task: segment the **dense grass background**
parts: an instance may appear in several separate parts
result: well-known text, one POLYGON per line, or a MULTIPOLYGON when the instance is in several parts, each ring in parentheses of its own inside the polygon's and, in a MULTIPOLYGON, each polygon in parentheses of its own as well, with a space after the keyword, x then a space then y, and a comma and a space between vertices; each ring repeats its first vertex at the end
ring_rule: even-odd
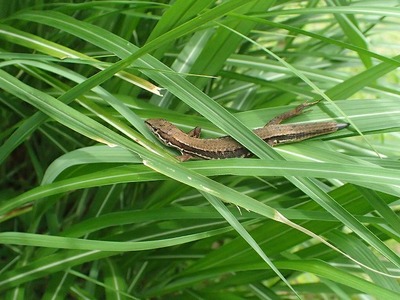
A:
POLYGON ((184 0, 170 1, 73 1, 0 1, 0 104, 1 110, 0 181, 0 294, 2 298, 27 299, 158 299, 295 299, 398 299, 400 295, 399 219, 400 171, 399 155, 400 135, 399 49, 400 9, 398 1, 351 1, 343 0, 315 1, 184 0), (174 157, 177 153, 161 145, 150 133, 142 121, 147 118, 166 118, 186 130, 201 125, 205 136, 231 135, 254 153, 255 158, 178 162, 174 157), (303 102, 322 100, 312 111, 296 118, 295 122, 335 120, 352 124, 349 128, 328 136, 272 149, 252 134, 250 129, 262 126, 273 117, 303 102))

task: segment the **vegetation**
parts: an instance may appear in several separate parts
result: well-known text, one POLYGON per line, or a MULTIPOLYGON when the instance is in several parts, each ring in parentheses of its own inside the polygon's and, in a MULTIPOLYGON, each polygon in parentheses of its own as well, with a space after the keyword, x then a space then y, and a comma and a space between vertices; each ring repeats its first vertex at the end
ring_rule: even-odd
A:
POLYGON ((399 155, 400 129, 399 48, 400 9, 397 2, 331 0, 321 1, 210 0, 142 1, 20 1, 0 1, 0 103, 1 111, 0 160, 1 164, 0 211, 0 295, 5 299, 172 299, 398 299, 400 295, 399 219, 400 171, 399 155), (230 135, 255 154, 254 158, 179 162, 175 157, 179 153, 160 144, 142 121, 148 118, 165 118, 187 131, 196 126, 202 127, 204 136, 230 135), (337 121, 350 123, 349 127, 333 134, 271 149, 249 130, 261 126, 275 116, 303 102, 322 100, 308 112, 289 122, 337 121))

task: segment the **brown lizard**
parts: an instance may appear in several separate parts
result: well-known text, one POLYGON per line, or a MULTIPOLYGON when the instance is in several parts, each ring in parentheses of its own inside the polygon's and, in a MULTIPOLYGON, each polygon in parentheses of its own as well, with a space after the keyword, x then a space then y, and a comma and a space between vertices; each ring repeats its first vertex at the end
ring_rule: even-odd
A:
MULTIPOLYGON (((145 122, 154 134, 165 144, 179 150, 182 154, 179 160, 184 161, 193 157, 205 159, 219 159, 239 157, 247 157, 253 154, 246 148, 229 136, 225 136, 217 138, 200 139, 201 128, 197 127, 188 133, 182 131, 174 125, 163 119, 148 119, 145 122)), ((349 123, 323 122, 319 122, 300 124, 281 124, 282 121, 289 119, 302 113, 306 107, 316 104, 319 101, 308 103, 303 103, 292 110, 279 115, 268 122, 264 127, 255 129, 253 132, 272 147, 281 144, 297 142, 317 136, 328 134, 347 127, 349 123)))

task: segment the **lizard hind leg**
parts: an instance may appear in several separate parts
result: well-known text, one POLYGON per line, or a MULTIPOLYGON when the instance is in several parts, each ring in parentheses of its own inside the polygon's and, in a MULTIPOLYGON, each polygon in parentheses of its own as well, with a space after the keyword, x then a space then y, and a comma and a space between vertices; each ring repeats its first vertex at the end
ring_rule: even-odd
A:
POLYGON ((293 109, 277 116, 269 121, 264 127, 266 127, 270 125, 277 125, 288 119, 292 118, 303 113, 305 108, 317 104, 320 100, 312 102, 306 102, 299 105, 293 109))

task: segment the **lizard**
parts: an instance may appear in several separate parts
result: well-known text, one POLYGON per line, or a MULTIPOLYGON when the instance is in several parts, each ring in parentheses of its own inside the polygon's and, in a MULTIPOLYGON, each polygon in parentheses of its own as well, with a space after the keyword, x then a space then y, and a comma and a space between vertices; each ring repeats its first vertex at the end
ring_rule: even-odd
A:
MULTIPOLYGON (((187 133, 184 132, 171 123, 163 119, 147 119, 145 122, 156 137, 166 145, 177 149, 183 154, 179 158, 182 162, 192 158, 211 159, 221 159, 238 157, 241 158, 252 156, 251 152, 231 137, 229 136, 202 139, 200 138, 201 128, 197 127, 187 133)), ((265 126, 253 130, 254 133, 271 146, 302 141, 316 136, 328 134, 347 127, 349 123, 323 122, 319 122, 296 124, 280 124, 285 120, 292 118, 303 113, 304 109, 319 102, 319 101, 304 103, 289 111, 279 115, 268 122, 265 126)))

